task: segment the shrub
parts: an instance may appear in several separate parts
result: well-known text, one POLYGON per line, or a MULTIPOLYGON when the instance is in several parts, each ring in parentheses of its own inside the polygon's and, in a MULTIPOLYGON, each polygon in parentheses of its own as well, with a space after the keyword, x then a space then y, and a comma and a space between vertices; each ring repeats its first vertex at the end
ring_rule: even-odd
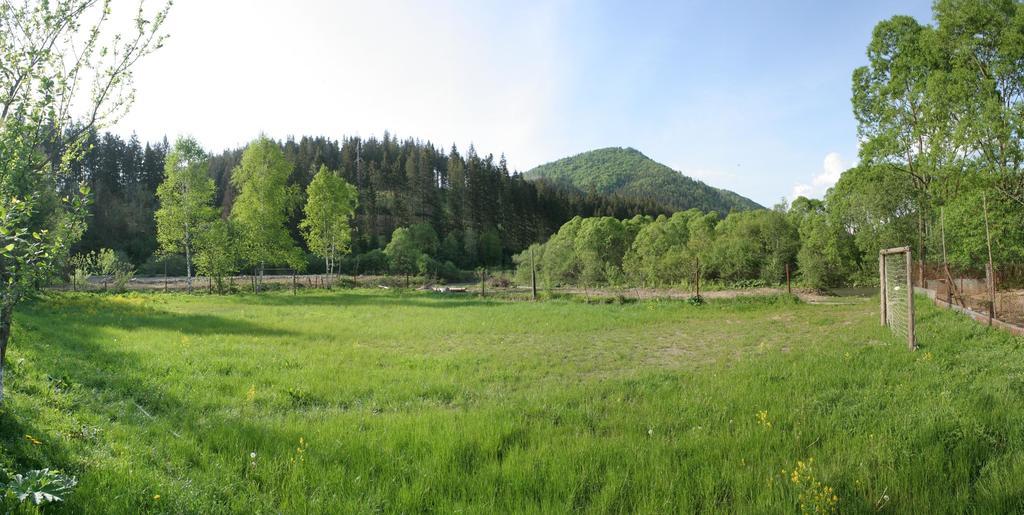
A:
POLYGON ((73 256, 69 261, 72 268, 70 276, 75 289, 87 287, 87 283, 90 278, 96 276, 102 277, 105 290, 111 283, 114 291, 124 291, 136 273, 134 267, 124 255, 111 249, 102 249, 98 252, 94 251, 73 256))
POLYGON ((445 261, 441 266, 439 270, 439 276, 446 281, 464 281, 467 277, 467 273, 461 270, 451 261, 445 261))
POLYGON ((184 276, 186 272, 186 266, 184 256, 173 254, 171 255, 154 255, 136 269, 136 274, 140 276, 151 277, 163 276, 166 270, 167 276, 184 276))
POLYGON ((388 262, 387 257, 381 249, 375 249, 356 257, 356 261, 355 272, 359 274, 369 275, 374 274, 382 274, 387 272, 388 268, 388 262))

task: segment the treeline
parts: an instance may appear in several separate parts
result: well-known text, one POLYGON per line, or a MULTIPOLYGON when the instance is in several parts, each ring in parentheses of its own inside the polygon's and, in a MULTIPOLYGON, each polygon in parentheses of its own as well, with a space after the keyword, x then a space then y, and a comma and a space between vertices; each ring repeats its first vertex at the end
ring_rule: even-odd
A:
POLYGON ((819 288, 833 287, 857 280, 863 270, 864 260, 859 258, 851 235, 830 220, 823 202, 800 197, 790 207, 782 204, 771 210, 733 212, 721 220, 717 214, 690 210, 656 218, 641 216, 620 220, 611 217, 573 218, 545 243, 535 244, 515 257, 517 283, 530 284, 535 266, 539 284, 547 288, 568 285, 597 286, 601 285, 658 287, 691 286, 698 280, 745 286, 778 284, 785 280, 787 271, 808 286, 819 288))
POLYGON ((733 192, 715 188, 687 176, 651 159, 636 149, 611 147, 586 152, 541 165, 526 172, 526 176, 533 178, 542 178, 561 184, 566 184, 582 191, 593 191, 606 194, 613 193, 634 198, 651 199, 676 211, 694 208, 707 212, 727 213, 735 210, 762 209, 760 205, 733 192))
MULTIPOLYGON (((288 185, 304 193, 319 168, 324 165, 358 190, 358 204, 352 224, 351 255, 338 263, 348 273, 382 271, 381 254, 396 228, 427 224, 438 235, 441 258, 462 269, 508 265, 511 256, 533 242, 550 234, 573 216, 612 216, 620 218, 669 212, 654 203, 575 191, 543 181, 527 181, 509 169, 503 157, 480 156, 471 145, 464 153, 453 146, 449 151, 414 139, 401 140, 387 133, 382 138, 346 138, 339 141, 321 137, 305 137, 274 142, 289 164, 288 185)), ((69 192, 83 183, 90 187, 92 196, 85 235, 74 250, 76 254, 112 248, 149 273, 163 270, 156 254, 158 247, 154 215, 159 206, 155 192, 164 179, 164 164, 171 145, 166 141, 143 144, 135 137, 125 140, 110 133, 91 135, 82 159, 72 164, 62 186, 69 192)), ((224 219, 229 217, 239 193, 231 178, 241 161, 244 147, 208 156, 206 170, 215 187, 213 205, 224 219)), ((302 243, 300 227, 303 202, 293 204, 285 225, 294 240, 302 243)), ((320 271, 320 260, 309 255, 309 270, 320 271)), ((172 260, 172 268, 180 268, 181 260, 172 260)), ((309 253, 308 245, 300 243, 302 250, 309 253)))
POLYGON ((853 71, 853 111, 858 123, 861 165, 843 174, 825 200, 836 224, 841 224, 853 237, 860 252, 875 256, 879 248, 912 245, 920 282, 928 265, 947 264, 983 274, 990 257, 998 273, 1001 264, 1024 263, 1024 89, 1024 5, 1016 1, 939 0, 933 4, 934 25, 923 24, 909 16, 897 16, 876 24, 868 49, 868 64, 853 71))
MULTIPOLYGON (((997 277, 1024 262, 1024 25, 1024 5, 1016 1, 938 0, 933 6, 935 25, 922 24, 909 16, 897 16, 876 25, 867 49, 868 64, 852 72, 852 105, 858 128, 860 165, 843 173, 821 202, 798 199, 788 209, 732 214, 719 221, 716 217, 688 212, 654 220, 642 217, 621 221, 605 218, 575 219, 563 226, 547 243, 531 249, 547 284, 678 284, 697 276, 728 281, 756 280, 776 283, 786 262, 808 286, 825 287, 877 281, 878 250, 911 245, 916 263, 916 283, 921 283, 929 267, 952 267, 955 273, 984 274, 990 261, 997 277)), ((521 282, 529 254, 517 255, 521 282)))

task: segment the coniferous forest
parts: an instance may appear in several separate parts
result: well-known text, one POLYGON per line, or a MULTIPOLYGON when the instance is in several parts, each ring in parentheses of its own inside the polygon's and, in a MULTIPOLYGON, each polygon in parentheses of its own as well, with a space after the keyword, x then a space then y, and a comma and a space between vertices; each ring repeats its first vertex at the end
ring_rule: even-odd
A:
MULTIPOLYGON (((513 255, 536 241, 544 240, 574 216, 610 216, 622 219, 640 214, 657 215, 671 211, 651 201, 575 190, 543 180, 527 180, 507 167, 504 157, 480 156, 472 145, 461 151, 454 145, 448 150, 414 139, 400 139, 386 132, 382 137, 331 139, 324 137, 304 137, 277 142, 294 168, 289 181, 303 193, 321 165, 340 172, 343 179, 358 188, 358 207, 352 225, 351 253, 341 263, 343 273, 373 273, 386 271, 387 264, 381 253, 396 228, 422 224, 432 226, 438 237, 437 259, 465 270, 481 266, 509 266, 513 255)), ((164 160, 171 147, 168 140, 144 143, 134 136, 127 140, 113 133, 93 134, 82 159, 72 166, 61 187, 70 192, 84 182, 92 191, 86 232, 72 253, 112 249, 147 273, 163 272, 164 266, 159 260, 154 213, 160 207, 155 192, 164 178, 164 160)), ((216 184, 215 204, 224 218, 230 214, 237 192, 231 184, 231 174, 241 160, 243 147, 209 155, 208 172, 216 184)), ((301 242, 298 226, 302 216, 300 202, 288 223, 295 241, 301 242)), ((311 256, 308 270, 317 271, 321 261, 311 256)), ((179 272, 171 259, 172 273, 179 272)))

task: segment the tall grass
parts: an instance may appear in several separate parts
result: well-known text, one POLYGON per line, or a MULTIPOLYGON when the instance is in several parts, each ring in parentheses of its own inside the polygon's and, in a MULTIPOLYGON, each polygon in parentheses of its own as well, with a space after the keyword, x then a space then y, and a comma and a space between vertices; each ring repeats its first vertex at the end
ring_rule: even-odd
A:
POLYGON ((31 305, 17 317, 9 401, 0 414, 0 465, 12 471, 57 466, 79 477, 80 485, 59 510, 82 512, 250 513, 255 512, 690 512, 697 511, 985 512, 1024 511, 1024 353, 1020 340, 919 302, 919 351, 915 353, 877 324, 877 304, 804 305, 783 297, 714 301, 699 307, 676 301, 589 305, 571 301, 511 302, 395 292, 345 291, 232 297, 130 294, 121 296, 61 295, 31 305))

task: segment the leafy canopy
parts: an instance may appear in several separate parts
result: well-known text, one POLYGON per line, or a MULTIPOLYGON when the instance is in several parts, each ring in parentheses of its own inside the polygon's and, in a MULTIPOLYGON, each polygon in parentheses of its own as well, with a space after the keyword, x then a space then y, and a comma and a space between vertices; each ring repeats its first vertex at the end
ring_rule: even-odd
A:
POLYGON ((727 213, 734 210, 745 210, 762 208, 758 204, 731 191, 717 189, 685 176, 631 148, 605 148, 587 152, 536 167, 523 175, 530 179, 542 179, 590 193, 613 194, 628 198, 638 198, 653 200, 666 207, 674 210, 699 209, 703 211, 715 211, 727 213))
POLYGON ((405 275, 411 275, 417 273, 419 266, 419 260, 423 253, 416 242, 408 228, 397 228, 393 233, 391 240, 385 248, 384 253, 387 257, 390 270, 394 273, 405 275))
POLYGON ((287 264, 295 268, 301 268, 304 264, 302 253, 291 236, 286 224, 288 217, 299 201, 298 188, 287 183, 293 169, 279 146, 268 138, 262 136, 250 144, 243 154, 240 165, 233 170, 230 182, 239 192, 232 209, 230 217, 236 224, 239 232, 241 253, 243 258, 253 265, 268 263, 273 264, 287 264))
POLYGON ((348 252, 351 235, 350 221, 354 215, 358 200, 358 192, 354 187, 322 164, 307 189, 307 200, 303 209, 305 216, 299 226, 311 252, 323 258, 333 260, 338 255, 348 252))
POLYGON ((218 217, 213 204, 215 189, 214 181, 207 175, 207 155, 195 139, 187 137, 177 139, 165 162, 165 179, 157 189, 157 196, 160 202, 160 207, 155 214, 157 225, 157 238, 162 250, 168 253, 184 253, 191 271, 191 257, 195 254, 196 239, 203 226, 218 217))

